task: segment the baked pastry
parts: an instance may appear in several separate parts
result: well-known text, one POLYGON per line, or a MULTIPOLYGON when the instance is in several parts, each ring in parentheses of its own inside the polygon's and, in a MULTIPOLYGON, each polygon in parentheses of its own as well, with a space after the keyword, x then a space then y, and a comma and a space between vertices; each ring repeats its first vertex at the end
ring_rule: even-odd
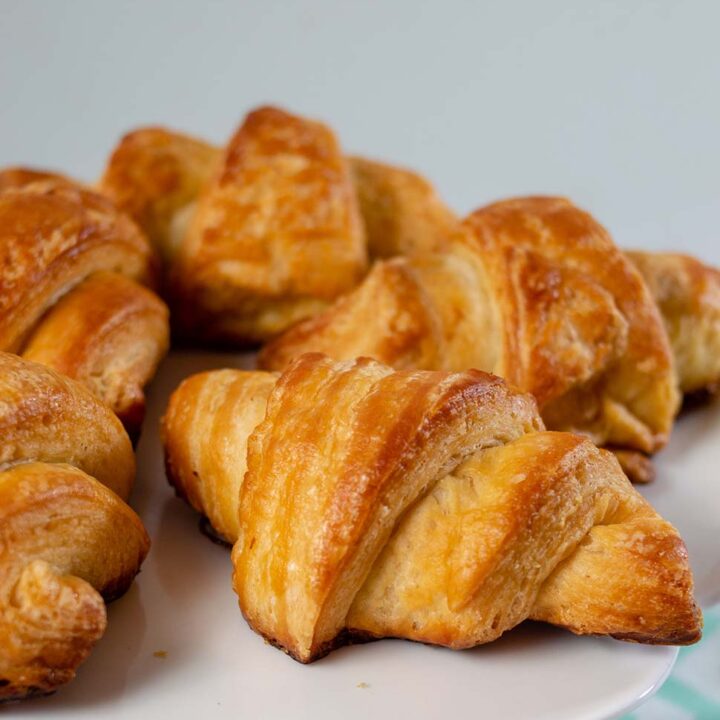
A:
POLYGON ((221 149, 189 136, 158 127, 145 127, 126 134, 112 153, 103 176, 98 184, 99 191, 111 198, 118 208, 129 215, 143 230, 166 263, 171 263, 179 251, 189 220, 193 213, 200 193, 220 170, 223 154, 221 149))
POLYGON ((720 381, 720 271, 705 265, 693 257, 680 254, 631 251, 626 254, 642 274, 662 314, 672 347, 680 390, 685 394, 693 394, 705 391, 714 391, 720 381))
POLYGON ((439 244, 456 220, 427 182, 413 173, 362 159, 344 159, 335 136, 326 126, 267 106, 251 112, 223 152, 196 139, 158 128, 142 129, 126 135, 112 155, 99 188, 143 227, 170 265, 169 295, 178 332, 186 337, 244 344, 265 341, 297 320, 317 313, 335 298, 354 287, 367 271, 369 257, 383 257, 439 244))
POLYGON ((130 219, 116 210, 110 201, 70 180, 48 173, 12 168, 0 173, 0 350, 12 352, 43 363, 85 383, 116 412, 133 436, 138 434, 144 411, 144 385, 151 379, 169 344, 168 311, 163 302, 143 284, 153 284, 159 268, 147 239, 130 219))
POLYGON ((643 458, 661 448, 667 440, 679 401, 669 342, 658 309, 640 274, 593 218, 564 199, 539 197, 508 200, 476 211, 463 221, 446 251, 377 264, 361 286, 324 313, 299 324, 262 349, 259 362, 266 369, 280 370, 294 357, 307 351, 320 351, 342 360, 368 354, 394 367, 453 370, 473 367, 496 373, 536 397, 547 426, 552 429, 585 433, 599 445, 620 448, 625 465, 646 474, 650 465, 643 458))
POLYGON ((138 516, 120 499, 128 496, 136 466, 130 440, 116 416, 82 385, 43 366, 0 351, 0 486, 0 702, 51 692, 72 678, 106 628, 105 602, 119 596, 128 588, 148 551, 149 539, 138 516))
POLYGON ((474 370, 458 373, 393 370, 371 359, 337 362, 316 353, 296 359, 282 375, 227 370, 188 378, 173 394, 163 425, 168 474, 177 491, 203 512, 228 540, 233 540, 234 583, 243 613, 254 630, 301 662, 310 662, 347 640, 394 636, 460 649, 491 641, 526 618, 551 622, 581 634, 604 634, 638 642, 684 644, 700 638, 701 616, 693 600, 692 579, 683 542, 676 531, 631 486, 614 457, 578 435, 545 431, 533 398, 512 388, 499 378, 474 370))

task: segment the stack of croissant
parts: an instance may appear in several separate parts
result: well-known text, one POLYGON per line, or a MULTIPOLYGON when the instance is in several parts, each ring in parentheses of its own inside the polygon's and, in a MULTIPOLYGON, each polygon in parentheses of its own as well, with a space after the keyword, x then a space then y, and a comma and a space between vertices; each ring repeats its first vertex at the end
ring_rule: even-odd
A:
POLYGON ((188 377, 172 395, 161 427, 169 482, 232 548, 233 584, 244 616, 255 631, 302 663, 312 661, 343 643, 392 636, 461 649, 491 641, 529 617, 589 634, 647 643, 684 644, 699 640, 702 624, 683 540, 630 483, 653 479, 652 455, 666 444, 683 395, 712 392, 720 379, 720 273, 687 256, 621 251, 592 216, 562 198, 530 197, 498 202, 458 219, 426 180, 413 172, 344 154, 333 132, 324 125, 267 106, 251 112, 224 149, 160 128, 139 129, 122 138, 94 188, 51 172, 13 168, 0 173, 0 420, 5 439, 0 462, 0 701, 49 692, 71 679, 106 627, 105 602, 126 591, 149 549, 148 535, 127 501, 134 473, 133 444, 144 415, 144 392, 169 346, 170 325, 175 343, 259 349, 257 371, 220 370, 188 377))

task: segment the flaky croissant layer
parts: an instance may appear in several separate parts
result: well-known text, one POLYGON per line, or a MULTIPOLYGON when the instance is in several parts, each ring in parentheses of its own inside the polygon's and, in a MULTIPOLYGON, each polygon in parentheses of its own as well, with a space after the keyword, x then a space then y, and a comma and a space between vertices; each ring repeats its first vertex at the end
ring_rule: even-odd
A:
POLYGON ((581 634, 603 634, 650 643, 689 643, 700 638, 701 616, 693 600, 692 579, 682 538, 633 490, 614 457, 576 434, 545 432, 533 400, 494 377, 474 370, 458 373, 393 370, 369 359, 339 362, 312 353, 295 360, 279 378, 273 374, 224 370, 188 378, 173 395, 163 425, 168 475, 178 491, 209 518, 216 530, 233 542, 234 583, 243 613, 255 630, 302 662, 312 661, 350 636, 402 637, 461 649, 492 640, 526 618, 549 621, 581 634))

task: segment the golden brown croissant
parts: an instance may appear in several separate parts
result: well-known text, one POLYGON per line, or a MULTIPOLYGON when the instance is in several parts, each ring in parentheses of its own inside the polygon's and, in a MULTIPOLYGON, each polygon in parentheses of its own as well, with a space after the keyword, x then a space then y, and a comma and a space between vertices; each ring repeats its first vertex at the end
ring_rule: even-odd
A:
POLYGON ((679 254, 631 251, 626 254, 640 271, 648 285, 661 311, 672 347, 680 390, 687 394, 716 388, 720 378, 720 271, 705 265, 693 257, 679 254))
POLYGON ((13 169, 0 173, 0 348, 48 365, 87 384, 118 414, 133 435, 137 434, 144 412, 144 388, 168 348, 168 310, 160 299, 141 283, 151 283, 158 270, 150 245, 134 223, 105 198, 67 179, 36 171, 13 169))
POLYGON ((692 579, 682 539, 631 486, 614 457, 576 434, 545 432, 534 401, 496 377, 474 370, 458 373, 393 370, 370 359, 337 362, 316 353, 296 359, 282 375, 226 370, 188 378, 173 395, 162 427, 170 480, 230 541, 239 536, 233 550, 234 583, 244 615, 255 630, 302 662, 310 662, 349 638, 395 636, 461 649, 490 641, 527 618, 551 622, 581 634, 608 634, 622 639, 653 643, 692 643, 700 637, 701 616, 693 600, 692 579))
POLYGON ((40 365, 7 353, 0 353, 0 434, 4 440, 0 453, 0 702, 52 691, 72 678, 106 628, 105 603, 126 591, 147 553, 150 542, 139 518, 118 496, 127 497, 134 474, 134 458, 129 438, 113 413, 80 384, 40 365))
POLYGON ((446 251, 377 264, 361 286, 323 314, 299 324, 262 349, 260 367, 278 370, 302 352, 314 350, 342 359, 368 354, 396 368, 460 370, 473 367, 496 373, 536 397, 546 423, 552 429, 584 432, 598 444, 616 447, 632 453, 652 454, 666 442, 679 403, 670 347, 658 310, 640 274, 612 242, 606 231, 588 214, 559 198, 524 198, 497 203, 472 213, 460 226, 446 251))
POLYGON ((340 294, 354 287, 367 271, 367 259, 433 247, 441 242, 456 220, 427 182, 413 173, 359 158, 344 159, 333 133, 325 126, 273 108, 262 108, 250 113, 224 152, 183 135, 153 127, 128 134, 113 153, 99 187, 143 227, 172 266, 170 288, 175 320, 185 335, 241 342, 261 341, 278 333, 298 319, 315 314, 340 294))

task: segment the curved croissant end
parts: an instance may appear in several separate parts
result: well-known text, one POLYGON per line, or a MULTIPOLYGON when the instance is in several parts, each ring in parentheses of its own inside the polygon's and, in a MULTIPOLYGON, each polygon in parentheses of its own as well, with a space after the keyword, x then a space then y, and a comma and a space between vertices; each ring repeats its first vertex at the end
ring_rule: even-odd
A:
POLYGON ((119 213, 108 200, 69 180, 37 171, 18 169, 0 172, 0 233, 0 249, 5 260, 0 263, 0 348, 49 365, 86 384, 117 413, 134 437, 138 433, 144 410, 143 389, 167 350, 169 339, 167 308, 154 294, 137 283, 151 280, 155 271, 154 258, 147 240, 130 219, 119 213))
POLYGON ((304 663, 313 660, 351 636, 396 636, 459 648, 488 642, 528 617, 542 619, 581 633, 609 634, 643 642, 682 643, 698 639, 702 620, 692 598, 692 580, 683 544, 673 526, 661 519, 627 481, 614 458, 577 435, 544 432, 532 399, 485 373, 396 372, 373 361, 335 362, 316 354, 297 359, 277 381, 275 375, 227 370, 202 374, 185 381, 173 396, 163 428, 170 480, 229 541, 240 531, 233 552, 234 582, 243 612, 254 629, 304 663))
POLYGON ((642 274, 661 311, 672 346, 679 385, 682 392, 687 394, 716 388, 720 380, 720 271, 706 265, 687 255, 639 252, 634 251, 626 253, 642 274))
MULTIPOLYGON (((347 360, 362 356, 373 357, 396 369, 447 369, 452 360, 445 351, 442 320, 431 306, 431 301, 418 268, 422 259, 395 258, 374 265, 362 284, 354 291, 340 299, 327 311, 296 325, 278 338, 264 345, 258 356, 258 366, 267 370, 281 371, 295 358, 312 348, 312 352, 321 352, 339 360, 347 360)), ((491 333, 478 333, 473 329, 467 340, 478 352, 492 354, 491 333), (487 342, 477 342, 478 335, 487 338, 487 342)), ((463 292, 465 285, 463 276, 459 274, 447 288, 448 292, 463 292)), ((484 305, 477 303, 470 310, 483 311, 484 305)), ((435 267, 438 272, 447 263, 439 260, 435 267)), ((488 362, 475 364, 479 367, 488 367, 488 362)))
POLYGON ((185 379, 172 395, 161 426, 161 436, 165 454, 167 476, 177 493, 209 519, 215 532, 229 543, 235 542, 239 533, 239 520, 238 509, 241 485, 247 468, 246 460, 248 439, 265 415, 268 396, 275 385, 278 376, 270 373, 221 370, 197 374, 185 379))
POLYGON ((98 185, 99 190, 113 200, 118 208, 130 215, 146 233, 165 261, 171 262, 177 253, 190 215, 201 191, 211 180, 221 163, 222 150, 194 138, 161 128, 149 127, 131 132, 124 136, 110 157, 104 174, 98 185))
POLYGON ((451 232, 457 224, 458 219, 439 197, 434 187, 423 177, 409 170, 358 157, 348 158, 365 228, 369 255, 371 259, 387 258, 399 255, 410 255, 419 254, 442 248, 451 232))
POLYGON ((154 293, 120 274, 100 272, 90 277, 65 296, 47 313, 23 350, 23 358, 47 365, 83 383, 107 403, 120 419, 132 438, 138 437, 145 411, 144 386, 154 374, 169 345, 169 323, 167 307, 154 293))
POLYGON ((152 254, 146 239, 129 219, 117 212, 108 200, 78 186, 50 180, 30 184, 20 189, 0 193, 0 242, 7 260, 0 267, 0 347, 8 351, 17 352, 40 317, 61 296, 92 274, 101 270, 116 271, 134 279, 148 280, 152 273, 152 254))
POLYGON ((77 468, 67 465, 30 462, 0 471, 0 702, 50 692, 73 678, 78 667, 104 632, 106 621, 104 599, 109 600, 123 593, 137 573, 149 547, 149 540, 139 519, 131 509, 112 492, 77 468))
POLYGON ((646 643, 679 644, 694 642, 700 638, 701 617, 692 597, 692 581, 684 545, 674 528, 657 514, 628 483, 613 456, 576 435, 542 431, 475 455, 437 483, 429 494, 401 520, 354 600, 345 623, 350 632, 378 637, 399 636, 461 649, 492 640, 528 617, 563 626, 579 634, 605 634, 646 643))
POLYGON ((91 475, 124 499, 129 495, 135 472, 135 461, 130 441, 117 417, 85 387, 42 365, 24 360, 12 354, 0 352, 0 437, 4 438, 0 450, 0 469, 14 464, 32 461, 70 464, 91 475))

